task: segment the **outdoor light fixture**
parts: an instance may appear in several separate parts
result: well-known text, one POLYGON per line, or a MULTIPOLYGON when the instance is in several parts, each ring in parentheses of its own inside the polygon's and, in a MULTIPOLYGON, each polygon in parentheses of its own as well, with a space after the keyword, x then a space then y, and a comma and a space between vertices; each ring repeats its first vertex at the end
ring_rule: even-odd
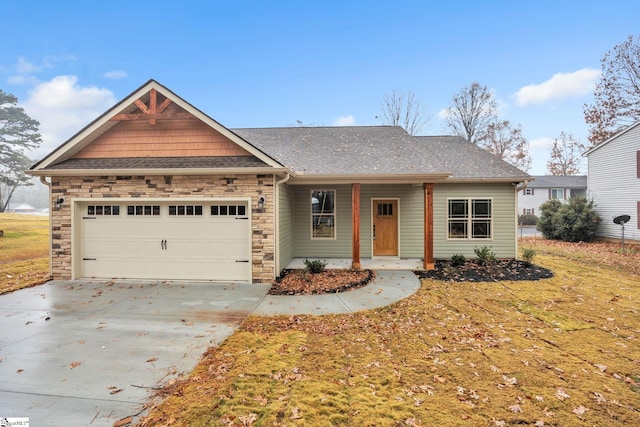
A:
POLYGON ((258 208, 263 210, 265 202, 265 198, 264 196, 260 196, 258 199, 258 208))
POLYGON ((62 205, 64 202, 64 198, 60 197, 56 200, 55 205, 56 210, 60 210, 62 205))

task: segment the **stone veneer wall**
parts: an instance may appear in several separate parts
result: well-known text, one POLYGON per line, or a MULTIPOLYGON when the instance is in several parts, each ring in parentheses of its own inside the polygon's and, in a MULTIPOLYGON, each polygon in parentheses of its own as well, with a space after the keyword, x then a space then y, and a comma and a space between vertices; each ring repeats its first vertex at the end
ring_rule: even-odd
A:
POLYGON ((71 280, 71 259, 71 204, 75 198, 168 198, 251 197, 252 227, 252 271, 254 283, 270 283, 275 276, 274 254, 275 250, 274 221, 274 192, 272 175, 229 175, 220 176, 107 176, 85 177, 52 177, 52 207, 59 197, 64 197, 65 201, 60 210, 52 210, 52 276, 54 280, 71 280), (264 195, 266 200, 264 208, 258 209, 257 204, 259 195, 264 195))

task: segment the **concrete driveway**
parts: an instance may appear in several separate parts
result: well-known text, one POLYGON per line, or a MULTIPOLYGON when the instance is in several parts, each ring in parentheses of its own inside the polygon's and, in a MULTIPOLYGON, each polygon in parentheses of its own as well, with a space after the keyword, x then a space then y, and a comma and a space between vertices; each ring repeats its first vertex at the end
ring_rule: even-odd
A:
POLYGON ((192 370, 205 350, 220 343, 253 311, 268 292, 268 285, 124 281, 112 282, 56 281, 0 296, 0 417, 28 417, 32 426, 113 426, 116 421, 139 413, 155 387, 192 370))

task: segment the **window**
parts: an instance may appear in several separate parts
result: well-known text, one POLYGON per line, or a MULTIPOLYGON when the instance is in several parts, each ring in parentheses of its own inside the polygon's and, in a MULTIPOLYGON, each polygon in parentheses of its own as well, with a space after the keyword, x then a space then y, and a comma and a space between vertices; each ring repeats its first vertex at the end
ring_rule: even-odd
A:
POLYGON ((571 189, 570 192, 570 196, 571 198, 578 197, 586 197, 586 190, 584 189, 571 189))
POLYGON ((169 205, 169 216, 203 216, 203 205, 169 205))
POLYGON ((134 216, 160 216, 160 205, 127 205, 127 215, 134 216))
POLYGON ((529 195, 533 196, 534 194, 534 189, 532 188, 525 188, 524 191, 524 195, 529 195))
POLYGON ((562 200, 565 198, 564 195, 564 189, 560 188, 561 189, 550 189, 550 198, 553 199, 557 199, 562 200))
POLYGON ((526 215, 534 215, 534 208, 524 208, 523 210, 523 214, 526 215))
POLYGON ((336 239, 335 223, 336 221, 335 202, 335 190, 315 190, 311 192, 311 219, 312 231, 311 235, 313 239, 336 239))
POLYGON ((448 239, 491 239, 492 233, 492 199, 448 199, 448 239))
POLYGON ((211 205, 211 216, 246 216, 246 205, 211 205))
POLYGON ((100 215, 101 216, 116 216, 120 214, 120 207, 117 205, 91 205, 87 207, 87 214, 89 215, 96 216, 100 215))

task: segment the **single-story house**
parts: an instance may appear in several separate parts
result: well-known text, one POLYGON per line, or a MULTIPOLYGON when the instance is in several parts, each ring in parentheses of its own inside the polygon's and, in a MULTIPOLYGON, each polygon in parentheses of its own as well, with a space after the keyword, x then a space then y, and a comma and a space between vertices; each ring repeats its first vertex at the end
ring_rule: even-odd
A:
POLYGON ((490 246, 499 258, 517 257, 517 192, 531 176, 461 138, 456 136, 412 137, 399 127, 377 126, 228 129, 154 80, 150 80, 35 164, 29 171, 51 187, 51 266, 53 279, 98 278, 135 278, 270 282, 293 261, 302 258, 346 258, 354 268, 360 268, 362 259, 420 259, 422 268, 433 268, 435 259, 459 253, 474 258, 474 247, 490 246))
POLYGON ((535 175, 531 177, 535 179, 519 192, 518 199, 519 214, 522 215, 528 214, 540 216, 540 206, 548 200, 556 199, 564 201, 577 196, 586 197, 587 183, 587 175, 573 176, 539 176, 535 175))
POLYGON ((585 153, 588 160, 588 197, 594 200, 595 208, 602 220, 598 227, 596 235, 601 238, 618 239, 622 238, 622 226, 612 221, 619 216, 627 215, 631 218, 625 225, 625 239, 640 241, 640 120, 585 153))

